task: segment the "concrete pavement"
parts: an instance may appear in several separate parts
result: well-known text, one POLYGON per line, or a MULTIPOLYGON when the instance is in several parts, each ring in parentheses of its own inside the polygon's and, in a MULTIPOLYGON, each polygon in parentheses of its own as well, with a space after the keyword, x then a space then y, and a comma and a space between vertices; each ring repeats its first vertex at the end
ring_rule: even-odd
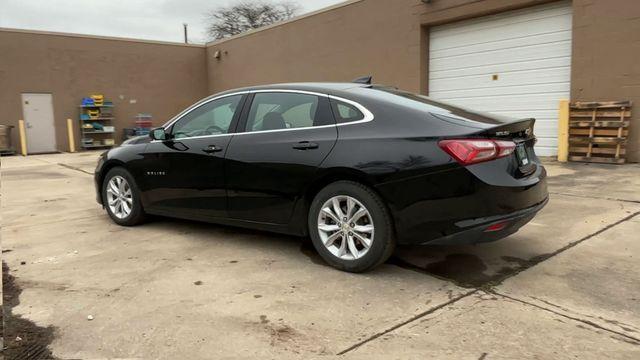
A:
POLYGON ((187 221, 159 219, 135 228, 116 227, 95 202, 91 175, 98 153, 81 153, 2 158, 2 238, 3 258, 22 291, 12 313, 42 328, 53 327, 53 340, 45 345, 58 358, 189 358, 248 357, 287 358, 341 356, 347 358, 535 358, 640 358, 640 266, 637 237, 640 227, 640 167, 548 163, 551 200, 548 206, 523 230, 499 242, 474 246, 400 247, 391 261, 370 273, 358 275, 339 272, 323 264, 305 239, 187 221))

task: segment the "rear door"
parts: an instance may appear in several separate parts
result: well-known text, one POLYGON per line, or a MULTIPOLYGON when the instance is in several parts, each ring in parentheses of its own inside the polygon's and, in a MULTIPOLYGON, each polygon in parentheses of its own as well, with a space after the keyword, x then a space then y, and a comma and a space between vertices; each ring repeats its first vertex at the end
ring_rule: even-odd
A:
POLYGON ((226 181, 228 192, 228 211, 231 218, 274 224, 286 224, 291 217, 294 206, 302 195, 307 185, 311 182, 318 167, 332 149, 337 139, 337 131, 327 96, 317 94, 281 91, 257 92, 250 98, 251 103, 248 112, 239 126, 238 133, 233 137, 226 155, 226 181))

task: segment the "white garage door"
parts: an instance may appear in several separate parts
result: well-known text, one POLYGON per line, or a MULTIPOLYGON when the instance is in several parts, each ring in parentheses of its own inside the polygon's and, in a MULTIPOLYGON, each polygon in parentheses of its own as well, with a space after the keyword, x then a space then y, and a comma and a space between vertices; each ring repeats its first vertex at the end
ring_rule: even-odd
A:
POLYGON ((557 120, 559 99, 569 99, 570 86, 571 34, 572 20, 571 4, 564 1, 431 28, 430 32, 429 75, 429 93, 431 97, 474 109, 519 118, 533 117, 537 118, 535 132, 539 140, 535 151, 540 155, 557 155, 557 120))

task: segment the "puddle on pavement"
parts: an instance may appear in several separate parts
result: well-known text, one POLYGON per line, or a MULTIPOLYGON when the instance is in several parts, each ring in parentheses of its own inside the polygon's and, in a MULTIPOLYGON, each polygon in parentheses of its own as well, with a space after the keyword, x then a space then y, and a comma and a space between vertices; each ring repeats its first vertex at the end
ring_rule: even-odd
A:
MULTIPOLYGON (((503 266, 497 272, 489 273, 488 268, 481 258, 475 255, 462 253, 447 254, 443 260, 428 262, 423 266, 418 266, 407 261, 395 254, 387 261, 387 264, 398 266, 402 268, 418 272, 452 282, 461 287, 470 288, 477 288, 489 285, 493 285, 502 280, 506 277, 530 265, 530 261, 513 257, 501 257, 505 262, 513 266, 503 266)), ((318 254, 313 245, 310 239, 305 239, 301 244, 300 251, 310 259, 313 263, 325 266, 329 266, 318 254)), ((425 260, 430 258, 425 254, 425 260)))
MULTIPOLYGON (((500 281, 509 275, 516 272, 520 269, 521 265, 513 266, 504 266, 494 272, 490 272, 487 266, 480 257, 472 254, 458 253, 447 254, 444 259, 438 261, 430 262, 423 266, 418 266, 410 263, 395 255, 387 262, 409 270, 416 271, 442 279, 454 282, 457 286, 468 288, 477 288, 489 285, 493 285, 500 281)), ((506 261, 513 264, 516 261, 506 261)))
POLYGON ((54 359, 52 354, 48 347, 54 339, 54 327, 41 327, 29 320, 13 314, 12 309, 20 303, 19 296, 22 290, 16 283, 14 277, 9 273, 9 269, 5 262, 2 263, 3 283, 3 310, 2 317, 4 321, 4 349, 1 354, 7 359, 25 360, 54 359))
POLYGON ((479 257, 468 254, 448 254, 443 260, 429 263, 422 267, 409 263, 395 255, 391 257, 388 263, 410 270, 415 271, 453 282, 462 287, 471 288, 479 287, 490 281, 492 278, 484 273, 487 268, 483 261, 479 257))

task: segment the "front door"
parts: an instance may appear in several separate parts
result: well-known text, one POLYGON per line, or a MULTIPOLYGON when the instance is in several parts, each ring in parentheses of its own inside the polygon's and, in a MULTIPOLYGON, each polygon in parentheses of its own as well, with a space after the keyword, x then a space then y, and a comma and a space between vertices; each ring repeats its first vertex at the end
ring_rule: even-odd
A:
POLYGON ((22 96, 23 113, 25 122, 27 146, 27 152, 30 154, 56 152, 56 137, 54 123, 53 103, 51 94, 37 93, 24 93, 22 96))
POLYGON ((226 199, 224 159, 242 104, 242 95, 235 95, 207 102, 184 115, 167 129, 170 139, 163 141, 152 141, 145 150, 144 169, 139 170, 144 178, 145 195, 143 200, 147 208, 152 212, 203 218, 226 217, 226 199))
POLYGON ((260 92, 254 94, 246 120, 240 124, 238 132, 233 138, 226 155, 226 166, 229 218, 274 224, 285 224, 289 222, 294 206, 312 180, 320 164, 332 149, 337 139, 337 130, 327 97, 301 93, 281 92, 260 92))

